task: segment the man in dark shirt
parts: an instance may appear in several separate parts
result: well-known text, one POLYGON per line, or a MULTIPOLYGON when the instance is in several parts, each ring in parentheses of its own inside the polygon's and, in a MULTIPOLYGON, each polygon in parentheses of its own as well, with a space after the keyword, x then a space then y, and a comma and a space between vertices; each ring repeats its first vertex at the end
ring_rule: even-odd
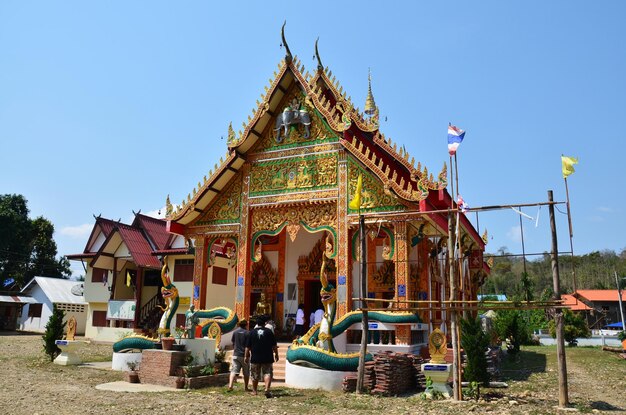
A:
POLYGON ((246 391, 249 391, 249 363, 244 361, 245 359, 245 351, 248 335, 247 324, 247 320, 241 320, 238 325, 238 328, 232 333, 233 354, 230 375, 229 379, 228 390, 232 392, 234 382, 240 371, 243 371, 244 385, 246 391))
POLYGON ((251 362, 252 388, 253 394, 256 395, 259 380, 263 377, 265 388, 265 395, 268 399, 272 397, 270 390, 272 378, 272 370, 273 362, 278 361, 278 351, 276 339, 272 331, 264 326, 268 318, 263 316, 258 319, 256 326, 249 332, 245 350, 245 362, 251 362))

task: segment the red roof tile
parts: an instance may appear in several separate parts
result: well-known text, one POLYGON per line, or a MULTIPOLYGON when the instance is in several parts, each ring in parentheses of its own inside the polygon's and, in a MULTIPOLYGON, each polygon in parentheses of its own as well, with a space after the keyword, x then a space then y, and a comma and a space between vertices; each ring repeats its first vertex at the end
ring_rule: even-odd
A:
MULTIPOLYGON (((618 290, 583 290, 578 290, 571 295, 577 296, 581 296, 590 301, 606 301, 611 302, 613 301, 618 302, 618 290)), ((626 290, 622 290, 622 300, 626 302, 626 290)))
POLYGON ((146 233, 149 239, 154 245, 155 250, 161 250, 166 249, 171 236, 166 230, 166 221, 164 220, 155 218, 140 214, 136 214, 133 226, 142 228, 146 233))
POLYGON ((580 311, 591 310, 591 308, 581 301, 572 295, 568 294, 564 294, 560 296, 563 301, 562 305, 567 307, 574 311, 580 311))
POLYGON ((134 261, 138 266, 154 268, 160 268, 161 265, 158 259, 151 255, 152 251, 152 248, 144 236, 143 232, 140 229, 126 225, 120 224, 117 229, 123 241, 126 245, 134 261))

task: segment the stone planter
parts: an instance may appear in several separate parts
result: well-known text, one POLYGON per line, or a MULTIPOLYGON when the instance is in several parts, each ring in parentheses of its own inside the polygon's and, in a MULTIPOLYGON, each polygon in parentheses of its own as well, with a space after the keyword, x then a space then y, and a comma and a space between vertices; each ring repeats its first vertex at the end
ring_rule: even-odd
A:
POLYGON ((211 387, 224 386, 228 384, 229 378, 229 374, 225 373, 223 374, 211 375, 186 378, 186 385, 188 389, 196 389, 206 387, 211 387))

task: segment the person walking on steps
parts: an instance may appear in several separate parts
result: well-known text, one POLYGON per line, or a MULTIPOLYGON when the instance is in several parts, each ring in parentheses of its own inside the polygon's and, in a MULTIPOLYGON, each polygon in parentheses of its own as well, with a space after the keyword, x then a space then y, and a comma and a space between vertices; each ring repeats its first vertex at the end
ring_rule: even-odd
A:
POLYGON ((247 322, 246 320, 241 320, 238 324, 237 329, 233 332, 232 337, 233 351, 232 362, 228 387, 228 391, 232 391, 234 382, 241 370, 243 372, 244 386, 246 391, 249 391, 249 382, 250 368, 248 363, 244 361, 245 359, 245 350, 249 333, 247 322))
POLYGON ((266 398, 271 398, 272 394, 270 390, 273 373, 273 363, 279 359, 278 350, 276 339, 272 331, 264 326, 268 317, 262 315, 258 321, 256 326, 249 333, 246 345, 245 354, 245 361, 251 363, 250 369, 252 380, 252 393, 257 396, 257 391, 259 380, 263 378, 266 398))

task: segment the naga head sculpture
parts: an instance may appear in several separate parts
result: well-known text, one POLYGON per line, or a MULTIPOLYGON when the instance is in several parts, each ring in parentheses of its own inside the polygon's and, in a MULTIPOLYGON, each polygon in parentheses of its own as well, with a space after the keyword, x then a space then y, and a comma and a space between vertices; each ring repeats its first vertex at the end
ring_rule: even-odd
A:
POLYGON ((325 269, 326 267, 326 254, 322 252, 322 264, 320 272, 320 280, 322 287, 320 291, 320 295, 322 303, 325 307, 335 303, 337 299, 336 289, 333 284, 329 283, 328 280, 325 269))

